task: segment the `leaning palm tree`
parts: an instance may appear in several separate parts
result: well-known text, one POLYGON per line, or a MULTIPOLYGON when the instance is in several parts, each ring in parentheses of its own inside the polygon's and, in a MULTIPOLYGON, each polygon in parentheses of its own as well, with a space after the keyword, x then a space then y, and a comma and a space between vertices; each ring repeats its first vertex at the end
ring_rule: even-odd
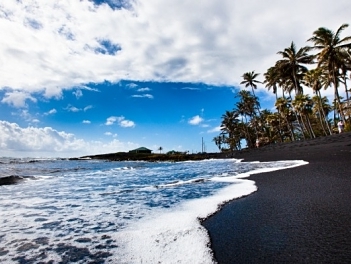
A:
POLYGON ((292 102, 292 105, 297 114, 297 117, 303 132, 304 134, 304 131, 308 134, 310 138, 315 138, 315 134, 311 125, 309 114, 312 113, 313 102, 308 95, 298 94, 298 96, 297 94, 292 102), (299 119, 300 116, 300 121, 299 119))
POLYGON ((311 48, 318 50, 318 53, 316 54, 318 62, 318 67, 323 66, 327 69, 328 74, 334 86, 334 97, 338 104, 340 114, 343 121, 346 121, 342 110, 342 106, 338 90, 338 78, 340 70, 342 63, 342 58, 341 54, 347 49, 351 49, 351 35, 343 38, 340 37, 341 33, 344 29, 348 27, 348 24, 344 24, 339 27, 335 33, 331 30, 323 27, 318 28, 317 30, 313 32, 313 37, 307 40, 314 43, 314 46, 311 48))
POLYGON ((279 70, 282 77, 290 82, 291 82, 292 86, 289 86, 294 88, 296 94, 303 94, 303 89, 300 83, 303 75, 308 69, 302 64, 313 64, 313 56, 306 53, 311 49, 308 47, 303 47, 297 50, 293 41, 289 47, 284 49, 284 51, 279 51, 277 54, 281 55, 283 58, 276 62, 276 66, 279 70))
MULTIPOLYGON (((328 120, 324 120, 324 117, 325 113, 331 111, 329 110, 325 111, 326 105, 327 101, 328 102, 326 97, 321 98, 317 95, 316 95, 312 97, 313 105, 313 114, 315 115, 316 119, 319 119, 320 126, 322 130, 327 137, 328 133, 330 136, 332 133, 329 124, 328 120), (327 130, 326 128, 327 126, 327 130)), ((329 106, 329 109, 331 109, 331 106, 329 106)))
MULTIPOLYGON (((264 75, 265 79, 263 83, 264 83, 267 89, 269 90, 272 88, 273 93, 275 94, 277 100, 278 96, 277 91, 280 79, 279 71, 277 67, 275 66, 272 67, 270 67, 264 75)), ((283 94, 284 96, 284 93, 283 94)))
POLYGON ((304 84, 312 89, 316 96, 314 100, 315 109, 315 113, 318 113, 318 117, 320 121, 323 131, 327 134, 325 127, 326 126, 329 133, 331 136, 332 132, 328 124, 328 120, 325 114, 325 111, 323 111, 322 106, 323 105, 322 100, 321 92, 320 91, 322 87, 322 77, 323 79, 321 67, 316 69, 312 69, 305 73, 303 81, 304 84))

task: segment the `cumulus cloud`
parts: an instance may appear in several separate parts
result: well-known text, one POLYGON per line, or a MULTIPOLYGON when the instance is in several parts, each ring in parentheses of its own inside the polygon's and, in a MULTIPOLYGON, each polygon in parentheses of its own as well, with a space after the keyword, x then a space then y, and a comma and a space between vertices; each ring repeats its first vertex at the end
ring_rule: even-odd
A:
POLYGON ((70 149, 75 150, 79 149, 81 144, 81 140, 77 139, 71 134, 57 131, 49 127, 40 128, 36 128, 32 127, 22 128, 17 124, 4 121, 0 121, 0 138, 1 144, 4 148, 8 150, 27 151, 48 151, 59 152, 70 149))
MULTIPOLYGON (((295 1, 292 5, 290 0, 280 0, 260 1, 254 0, 240 1, 224 0, 219 3, 211 0, 196 1, 190 0, 168 0, 129 1, 128 8, 118 8, 109 1, 109 5, 86 0, 39 1, 33 0, 24 1, 2 1, 0 5, 0 28, 3 38, 0 44, 0 62, 1 77, 0 86, 13 88, 1 101, 16 107, 24 107, 26 99, 34 101, 34 96, 42 95, 48 98, 62 96, 62 90, 80 86, 89 83, 97 83, 106 81, 117 82, 121 79, 147 81, 201 82, 211 84, 239 85, 242 73, 253 70, 262 73, 278 59, 277 52, 289 46, 292 40, 300 47, 306 45, 306 41, 318 27, 325 26, 335 31, 340 25, 349 21, 349 12, 351 5, 350 0, 315 0, 295 1)), ((351 27, 343 32, 349 36, 351 27)))
POLYGON ((36 99, 28 93, 24 91, 9 91, 11 92, 6 92, 4 98, 0 101, 3 103, 5 103, 13 106, 17 108, 22 108, 27 107, 26 101, 29 100, 30 100, 33 102, 37 102, 37 99, 36 99))
POLYGON ((120 120, 119 123, 120 126, 123 127, 127 128, 128 127, 135 127, 135 123, 133 121, 127 120, 120 120))
POLYGON ((129 142, 125 143, 115 139, 109 142, 93 141, 87 141, 78 138, 73 134, 62 131, 58 131, 50 127, 37 128, 35 127, 29 127, 25 128, 21 127, 17 124, 4 121, 0 121, 0 144, 2 152, 2 155, 16 157, 71 157, 95 154, 99 154, 104 153, 120 151, 127 151, 136 147, 139 145, 129 142))
POLYGON ((82 123, 85 124, 91 124, 91 121, 89 120, 83 120, 82 123))
POLYGON ((105 123, 105 125, 110 126, 108 125, 112 125, 117 121, 118 117, 112 116, 108 118, 107 119, 105 123))
POLYGON ((193 117, 187 122, 191 125, 198 125, 204 121, 205 120, 198 115, 197 115, 193 117))
POLYGON ((117 122, 119 126, 126 128, 133 127, 135 127, 135 123, 133 121, 127 120, 123 116, 115 117, 117 116, 112 116, 106 119, 105 125, 110 126, 108 125, 112 125, 117 122))

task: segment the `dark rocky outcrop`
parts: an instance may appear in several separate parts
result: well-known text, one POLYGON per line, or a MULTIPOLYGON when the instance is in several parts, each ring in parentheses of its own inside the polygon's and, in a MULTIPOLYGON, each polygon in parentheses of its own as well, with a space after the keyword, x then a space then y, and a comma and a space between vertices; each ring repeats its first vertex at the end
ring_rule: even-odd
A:
POLYGON ((29 178, 35 178, 33 177, 26 177, 14 175, 12 175, 10 176, 0 177, 0 186, 4 185, 8 185, 17 184, 29 178))

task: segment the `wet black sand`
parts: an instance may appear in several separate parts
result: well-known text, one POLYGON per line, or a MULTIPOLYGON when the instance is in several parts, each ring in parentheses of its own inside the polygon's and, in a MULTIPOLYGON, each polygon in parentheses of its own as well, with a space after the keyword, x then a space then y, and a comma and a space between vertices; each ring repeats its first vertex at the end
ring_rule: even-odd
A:
POLYGON ((256 150, 235 155, 236 158, 242 158, 247 161, 302 160, 309 161, 308 165, 285 170, 260 174, 249 177, 258 185, 258 191, 246 197, 231 202, 226 205, 217 213, 204 221, 203 225, 209 232, 215 257, 218 263, 351 263, 351 132, 317 139, 264 147, 256 150))

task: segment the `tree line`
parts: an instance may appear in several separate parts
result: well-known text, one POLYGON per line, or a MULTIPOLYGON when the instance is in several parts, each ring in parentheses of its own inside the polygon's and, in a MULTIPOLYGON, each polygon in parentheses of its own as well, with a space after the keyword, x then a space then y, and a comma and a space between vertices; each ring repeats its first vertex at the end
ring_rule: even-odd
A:
POLYGON ((233 110, 225 112, 221 118, 221 133, 212 139, 220 150, 240 150, 244 139, 248 148, 254 148, 258 142, 262 145, 280 142, 285 142, 330 135, 337 131, 336 125, 340 120, 344 122, 346 131, 351 129, 350 111, 351 107, 349 95, 350 90, 347 85, 348 75, 351 70, 351 36, 341 37, 342 32, 349 24, 343 24, 335 32, 329 29, 321 27, 314 31, 312 37, 306 40, 313 45, 303 47, 298 49, 293 41, 288 48, 276 53, 282 57, 263 74, 264 79, 262 82, 257 79, 260 74, 253 71, 242 74, 243 81, 241 83, 252 90, 240 90, 237 95, 237 101, 233 110), (260 108, 259 98, 254 94, 258 84, 262 84, 276 95, 275 107, 276 112, 260 108), (321 89, 334 89, 334 100, 330 103, 327 97, 321 95, 321 89), (303 92, 306 88, 313 89, 313 98, 303 92), (346 98, 339 96, 339 89, 344 89, 346 98))

